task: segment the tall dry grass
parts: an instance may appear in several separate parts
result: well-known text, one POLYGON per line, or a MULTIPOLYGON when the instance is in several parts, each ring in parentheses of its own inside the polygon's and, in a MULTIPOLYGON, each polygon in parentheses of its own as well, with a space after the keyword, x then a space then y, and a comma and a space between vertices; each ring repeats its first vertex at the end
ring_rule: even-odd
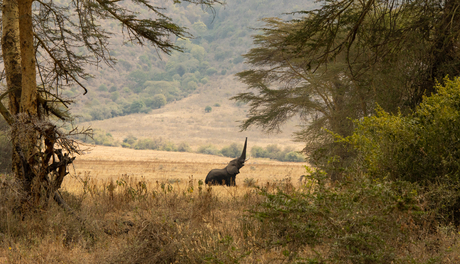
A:
MULTIPOLYGON (((331 258, 320 258, 334 251, 334 237, 324 237, 321 246, 311 247, 307 245, 300 247, 295 260, 288 253, 290 238, 273 243, 273 239, 298 227, 289 224, 291 220, 278 223, 276 229, 270 228, 271 223, 261 221, 251 216, 250 211, 267 201, 267 197, 260 194, 258 189, 243 184, 237 187, 204 186, 201 181, 191 177, 185 181, 166 180, 154 181, 124 175, 116 179, 95 179, 87 174, 67 185, 61 194, 81 219, 76 218, 53 203, 49 207, 22 215, 16 206, 19 197, 13 179, 3 175, 1 179, 0 238, 0 263, 405 263, 404 259, 413 263, 458 263, 460 254, 459 234, 453 226, 429 226, 423 233, 419 230, 424 227, 410 221, 394 220, 401 225, 387 227, 391 240, 398 245, 397 250, 389 252, 388 262, 383 258, 376 262, 362 258, 357 262, 352 258, 340 257, 345 262, 330 262, 331 258)), ((266 193, 277 194, 278 190, 288 195, 282 197, 299 197, 298 193, 315 188, 310 181, 300 187, 288 180, 264 183, 261 187, 266 193)), ((334 224, 334 228, 349 227, 355 213, 351 207, 348 212, 342 208, 338 212, 341 218, 327 220, 334 224)), ((328 213, 318 208, 311 217, 319 219, 328 213)), ((350 242, 352 252, 368 252, 369 248, 353 248, 357 245, 350 242)), ((376 219, 380 219, 385 213, 374 212, 376 219)), ((373 226, 356 226, 361 230, 367 230, 373 226)), ((393 219, 397 212, 387 212, 393 215, 387 219, 393 219)), ((300 208, 285 208, 299 212, 300 208)), ((275 210, 282 216, 284 211, 275 210)), ((354 196, 353 191, 346 191, 354 196)), ((326 227, 330 224, 319 224, 326 227)))
MULTIPOLYGON (((2 175, 1 210, 0 228, 1 234, 0 263, 196 263, 211 262, 232 263, 239 262, 252 263, 256 261, 266 262, 276 257, 281 257, 280 252, 258 252, 255 247, 257 239, 241 222, 244 212, 261 199, 254 188, 242 186, 232 188, 220 186, 208 187, 203 185, 201 181, 191 177, 186 181, 165 180, 161 181, 149 181, 124 175, 117 179, 96 180, 87 174, 79 179, 73 179, 61 193, 64 198, 82 220, 79 220, 53 203, 47 208, 21 215, 15 206, 20 198, 16 191, 13 179, 2 175)), ((291 185, 287 183, 278 183, 280 187, 291 185)))

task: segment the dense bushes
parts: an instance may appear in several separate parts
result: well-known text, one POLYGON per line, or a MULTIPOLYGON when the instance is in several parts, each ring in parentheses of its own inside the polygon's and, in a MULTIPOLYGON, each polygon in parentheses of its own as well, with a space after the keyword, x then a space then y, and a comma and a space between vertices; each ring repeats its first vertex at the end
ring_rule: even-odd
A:
POLYGON ((350 180, 331 185, 326 175, 320 172, 315 172, 309 176, 302 188, 284 191, 280 188, 273 193, 264 188, 259 188, 265 200, 249 211, 247 221, 248 229, 256 232, 255 236, 260 238, 259 245, 266 250, 275 249, 281 250, 291 263, 432 263, 424 261, 446 253, 440 244, 429 247, 430 244, 441 240, 435 235, 436 222, 425 206, 429 195, 416 184, 403 181, 376 181, 362 175, 350 180), (255 226, 252 219, 260 220, 255 226), (413 241, 423 240, 422 245, 413 241))
POLYGON ((429 183, 445 178, 455 181, 460 180, 460 78, 452 80, 445 79, 445 85, 436 85, 437 94, 425 98, 412 114, 405 116, 401 114, 393 115, 379 109, 376 116, 367 117, 357 123, 357 128, 353 135, 343 140, 354 145, 361 157, 357 163, 372 176, 383 178, 387 176, 393 179, 400 179, 415 182, 429 183))

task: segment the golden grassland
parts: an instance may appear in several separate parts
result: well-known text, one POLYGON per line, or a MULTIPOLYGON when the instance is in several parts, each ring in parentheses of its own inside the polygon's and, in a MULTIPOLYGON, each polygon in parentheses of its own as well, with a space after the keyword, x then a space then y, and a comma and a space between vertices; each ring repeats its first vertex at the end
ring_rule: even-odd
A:
MULTIPOLYGON (((9 198, 0 210, 4 216, 0 224, 5 233, 0 234, 3 241, 0 251, 0 263, 200 263, 222 261, 228 263, 237 261, 242 252, 221 252, 219 248, 226 246, 250 248, 257 240, 248 229, 243 236, 240 220, 246 210, 260 199, 253 188, 243 181, 247 178, 253 178, 249 185, 258 182, 270 182, 272 188, 291 185, 287 178, 297 178, 306 171, 302 164, 250 159, 237 178, 237 187, 215 186, 209 188, 199 183, 211 168, 222 167, 231 159, 211 155, 128 149, 96 146, 77 159, 71 173, 64 181, 61 193, 82 220, 81 222, 51 202, 48 209, 29 216, 21 220, 10 211, 8 205, 14 200, 9 198), (138 238, 145 238, 145 244, 138 238)), ((241 263, 266 263, 282 257, 281 251, 254 254, 241 263)), ((3 179, 3 186, 8 186, 7 181, 3 179)))
MULTIPOLYGON (((305 172, 304 164, 278 162, 266 160, 250 159, 237 178, 236 187, 216 186, 209 187, 201 184, 210 168, 224 167, 229 158, 189 153, 179 153, 104 147, 95 147, 76 160, 72 173, 66 178, 61 192, 65 200, 74 210, 74 214, 64 211, 54 203, 50 203, 47 208, 23 216, 16 214, 14 205, 18 198, 14 190, 14 184, 5 176, 1 177, 0 214, 0 263, 302 263, 286 256, 283 245, 267 246, 267 237, 289 230, 272 230, 269 225, 248 216, 248 212, 265 199, 253 186, 255 182, 269 192, 279 189, 287 193, 304 188, 296 179, 305 172)), ((346 256, 348 251, 341 252, 344 262, 320 262, 321 256, 328 256, 335 245, 326 243, 314 248, 305 245, 298 256, 319 260, 311 263, 460 263, 460 237, 452 226, 440 226, 421 232, 419 227, 405 214, 389 212, 398 224, 396 229, 388 229, 408 237, 389 236, 394 244, 399 245, 395 252, 389 252, 389 258, 403 256, 399 262, 354 261, 346 256)), ((366 213, 360 209, 356 212, 345 208, 345 220, 327 219, 335 225, 346 227, 349 220, 362 218, 366 213)), ((364 198, 361 202, 373 208, 381 205, 364 198)), ((370 253, 368 248, 355 248, 351 239, 350 249, 370 253)), ((321 214, 310 217, 320 219, 321 214)), ((374 228, 366 225, 363 230, 374 228)), ((336 210, 329 208, 323 212, 336 210)))
MULTIPOLYGON (((231 159, 226 157, 194 153, 128 149, 117 147, 94 146, 91 150, 86 151, 84 155, 78 157, 71 172, 72 175, 83 175, 87 174, 96 179, 115 179, 125 174, 135 177, 141 177, 150 181, 171 179, 186 180, 191 176, 195 179, 200 179, 204 180, 207 174, 211 169, 218 168, 224 168, 231 159)), ((287 178, 297 179, 305 173, 305 167, 306 163, 292 162, 282 162, 265 159, 259 159, 249 158, 245 165, 236 179, 236 184, 241 184, 247 178, 262 182, 267 181, 278 181, 287 178)))

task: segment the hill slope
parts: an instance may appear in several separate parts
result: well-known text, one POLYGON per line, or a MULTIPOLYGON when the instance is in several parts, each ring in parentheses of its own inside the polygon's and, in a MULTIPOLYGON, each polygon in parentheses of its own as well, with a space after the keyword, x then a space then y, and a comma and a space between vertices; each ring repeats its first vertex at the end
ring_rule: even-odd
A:
MULTIPOLYGON (((195 38, 175 40, 177 44, 185 48, 185 53, 174 52, 171 56, 157 53, 155 49, 147 46, 141 47, 130 44, 123 45, 123 36, 114 36, 111 55, 119 61, 114 68, 103 66, 91 69, 96 77, 86 83, 89 93, 85 96, 80 96, 76 88, 64 92, 67 96, 76 98, 76 103, 73 110, 78 122, 110 132, 116 139, 121 140, 130 135, 140 138, 162 137, 176 143, 184 141, 193 146, 211 143, 220 146, 235 142, 242 142, 247 135, 251 142, 264 146, 270 144, 301 147, 290 140, 297 122, 293 121, 284 126, 285 133, 275 135, 266 135, 254 128, 249 131, 239 132, 239 122, 245 118, 246 107, 237 105, 227 99, 244 89, 243 85, 233 78, 233 74, 244 69, 242 55, 252 47, 252 36, 257 32, 253 29, 262 25, 261 18, 273 16, 286 17, 283 13, 312 8, 314 1, 288 0, 256 0, 246 1, 237 0, 229 2, 224 6, 216 6, 214 11, 201 9, 201 7, 185 3, 172 5, 172 1, 153 1, 166 8, 166 12, 174 21, 188 28, 195 38), (203 112, 206 106, 212 107, 212 111, 208 113, 203 112)), ((104 26, 115 30, 118 24, 108 23, 104 26)), ((144 10, 138 10, 142 16, 144 10)))
POLYGON ((264 146, 271 144, 294 147, 298 150, 302 149, 302 144, 292 142, 292 134, 296 129, 296 120, 287 123, 282 133, 268 135, 255 128, 240 133, 239 123, 246 115, 247 107, 237 105, 227 98, 244 89, 242 84, 236 82, 232 76, 225 76, 202 87, 194 94, 186 98, 167 105, 162 108, 153 110, 147 114, 142 113, 81 123, 80 126, 91 126, 111 133, 114 138, 121 141, 129 135, 133 135, 139 138, 156 138, 160 137, 170 140, 175 143, 185 142, 194 147, 209 144, 221 147, 234 143, 243 143, 245 137, 248 137, 250 149, 253 145, 264 146), (206 106, 211 106, 212 110, 208 113, 204 112, 206 106), (221 104, 217 108, 215 104, 221 104))

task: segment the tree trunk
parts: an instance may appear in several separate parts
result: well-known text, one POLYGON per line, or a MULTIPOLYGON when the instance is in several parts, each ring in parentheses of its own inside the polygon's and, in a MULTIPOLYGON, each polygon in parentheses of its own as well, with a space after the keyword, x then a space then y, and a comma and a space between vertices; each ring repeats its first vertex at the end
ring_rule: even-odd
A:
POLYGON ((32 15, 32 0, 23 0, 19 6, 20 34, 21 63, 22 67, 22 88, 20 108, 20 112, 26 113, 31 117, 35 117, 37 114, 37 95, 36 72, 36 66, 34 45, 32 15))
MULTIPOLYGON (((2 17, 3 26, 2 39, 2 45, 3 59, 5 68, 7 85, 9 94, 9 113, 14 119, 19 112, 20 108, 20 102, 22 87, 22 74, 21 65, 20 42, 19 13, 19 9, 18 2, 14 0, 3 0, 2 17)), ((24 177, 21 168, 21 162, 18 153, 13 149, 12 160, 12 171, 21 181, 24 177)), ((12 143, 15 147, 18 143, 18 137, 12 136, 12 143)), ((17 131, 12 131, 12 135, 16 134, 17 131)))
POLYGON ((38 203, 42 179, 37 179, 37 175, 46 175, 38 172, 43 169, 41 165, 39 156, 40 150, 38 144, 38 131, 33 127, 38 117, 36 69, 32 17, 32 4, 33 0, 18 1, 12 0, 4 0, 2 12, 3 25, 2 48, 10 102, 9 105, 9 114, 13 117, 12 132, 11 136, 13 145, 12 166, 12 170, 16 177, 21 183, 27 200, 34 196, 34 202, 38 203))

